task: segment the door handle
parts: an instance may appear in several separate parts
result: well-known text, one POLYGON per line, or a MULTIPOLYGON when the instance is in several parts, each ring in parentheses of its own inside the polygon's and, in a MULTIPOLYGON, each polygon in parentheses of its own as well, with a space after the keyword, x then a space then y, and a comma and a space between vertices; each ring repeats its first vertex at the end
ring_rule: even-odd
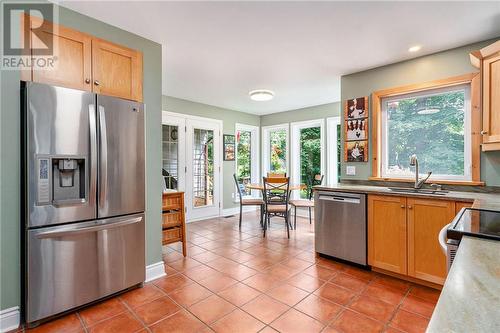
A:
POLYGON ((107 139, 106 122, 104 108, 103 106, 99 105, 99 127, 100 149, 99 153, 100 167, 100 177, 101 177, 99 193, 99 206, 104 207, 106 197, 107 187, 107 139))
POLYGON ((405 208, 405 205, 401 205, 401 208, 405 208))
POLYGON ((112 223, 86 227, 74 228, 63 230, 48 231, 36 235, 36 237, 40 239, 51 238, 62 237, 70 235, 93 232, 112 229, 138 223, 142 221, 142 217, 135 217, 131 218, 112 223))

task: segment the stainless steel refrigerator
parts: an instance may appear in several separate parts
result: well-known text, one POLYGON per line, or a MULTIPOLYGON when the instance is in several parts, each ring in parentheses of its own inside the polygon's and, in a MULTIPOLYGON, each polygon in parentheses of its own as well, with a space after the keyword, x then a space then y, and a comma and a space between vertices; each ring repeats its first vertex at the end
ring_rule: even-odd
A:
POLYGON ((23 301, 24 320, 29 324, 94 301, 141 283, 145 280, 145 206, 144 109, 143 104, 89 92, 35 83, 21 82, 22 154, 22 187, 23 301))

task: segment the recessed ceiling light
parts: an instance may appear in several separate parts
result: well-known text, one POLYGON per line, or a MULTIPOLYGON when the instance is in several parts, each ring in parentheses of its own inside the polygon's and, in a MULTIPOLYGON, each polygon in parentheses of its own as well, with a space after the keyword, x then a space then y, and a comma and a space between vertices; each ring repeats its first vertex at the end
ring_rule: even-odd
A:
POLYGON ((416 52, 420 50, 421 48, 421 46, 420 45, 416 45, 411 47, 407 50, 410 52, 416 52))
POLYGON ((274 98, 274 92, 269 90, 260 89, 258 90, 254 90, 249 92, 249 95, 252 100, 257 101, 268 101, 274 98))

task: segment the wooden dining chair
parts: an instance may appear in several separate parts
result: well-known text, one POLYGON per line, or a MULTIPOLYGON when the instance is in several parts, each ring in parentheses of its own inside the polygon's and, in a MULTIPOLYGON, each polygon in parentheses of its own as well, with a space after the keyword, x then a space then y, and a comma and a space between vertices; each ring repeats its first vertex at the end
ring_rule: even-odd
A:
POLYGON ((265 215, 263 229, 264 227, 264 237, 265 237, 267 228, 270 222, 271 217, 280 217, 284 218, 287 230, 287 235, 290 239, 289 204, 289 177, 263 177, 263 193, 265 205, 265 215))
POLYGON ((286 177, 286 173, 278 173, 268 172, 267 174, 267 178, 282 178, 286 177))
POLYGON ((320 185, 323 183, 324 175, 317 174, 313 178, 309 177, 308 178, 306 190, 308 199, 294 199, 290 200, 290 204, 294 210, 294 229, 296 229, 297 215, 297 208, 308 208, 309 220, 310 224, 312 224, 312 208, 314 208, 314 201, 312 200, 313 190, 313 186, 320 185))
POLYGON ((240 205, 239 224, 239 229, 241 230, 243 207, 244 206, 260 206, 260 222, 261 226, 264 226, 264 208, 265 204, 263 199, 257 198, 243 198, 242 189, 243 184, 239 184, 236 174, 233 174, 234 181, 238 191, 240 205))

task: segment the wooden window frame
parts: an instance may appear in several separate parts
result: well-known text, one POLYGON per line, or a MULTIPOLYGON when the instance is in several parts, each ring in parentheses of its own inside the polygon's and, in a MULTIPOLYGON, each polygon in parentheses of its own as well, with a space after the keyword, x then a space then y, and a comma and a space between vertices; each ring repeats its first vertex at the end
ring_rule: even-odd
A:
POLYGON ((407 182, 413 182, 414 180, 406 178, 387 178, 381 176, 382 148, 382 111, 381 102, 383 98, 441 88, 466 84, 470 84, 471 116, 471 160, 472 168, 471 173, 472 177, 470 181, 437 180, 433 180, 433 183, 441 184, 460 185, 484 185, 480 178, 480 155, 482 139, 481 134, 481 110, 480 73, 470 73, 464 75, 422 83, 409 85, 377 91, 372 93, 371 98, 372 116, 371 114, 372 124, 371 146, 373 150, 372 157, 372 175, 368 180, 407 182))

